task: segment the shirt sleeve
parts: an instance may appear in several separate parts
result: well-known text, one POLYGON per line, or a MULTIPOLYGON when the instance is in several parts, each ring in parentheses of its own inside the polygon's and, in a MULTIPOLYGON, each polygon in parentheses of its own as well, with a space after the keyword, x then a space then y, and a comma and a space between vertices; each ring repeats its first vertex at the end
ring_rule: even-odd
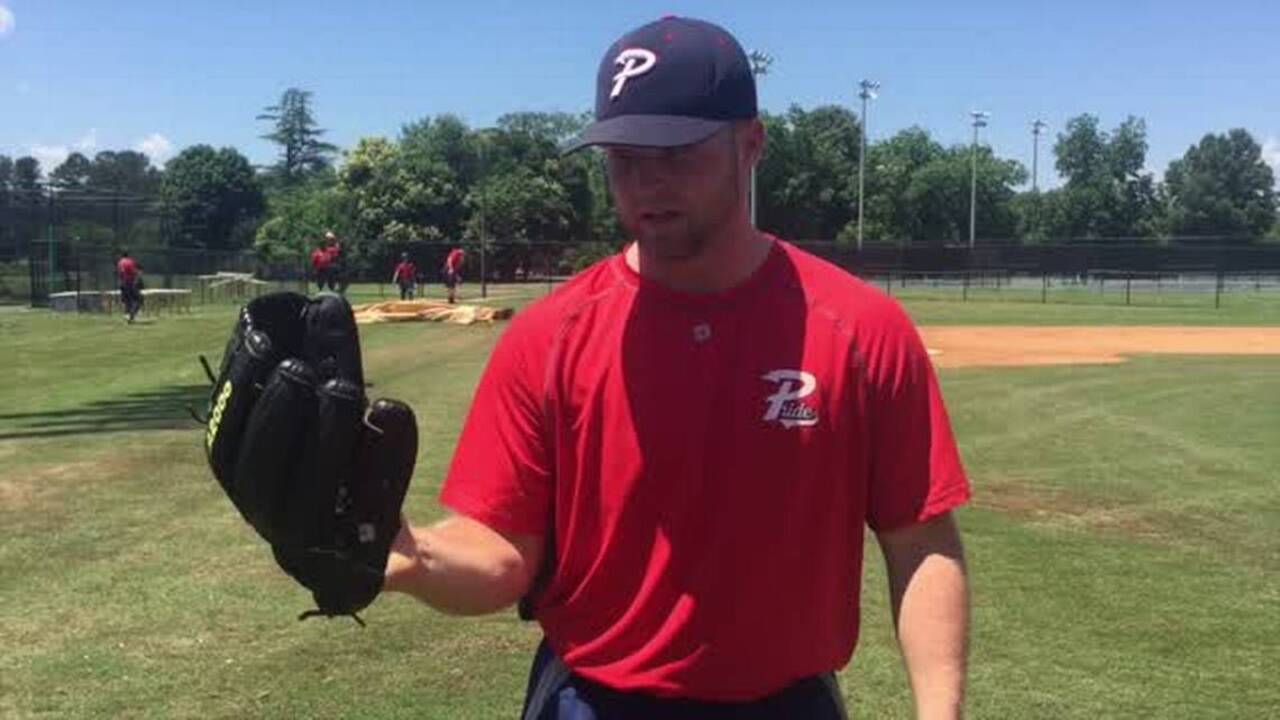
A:
POLYGON ((544 399, 545 347, 540 349, 518 317, 508 328, 493 351, 480 380, 439 498, 444 505, 498 531, 537 535, 547 534, 551 516, 552 481, 544 399))
POLYGON ((966 502, 971 493, 933 365, 915 327, 898 305, 890 300, 892 307, 884 324, 874 331, 863 354, 866 386, 864 416, 869 435, 866 447, 869 454, 868 525, 879 533, 926 521, 966 502))

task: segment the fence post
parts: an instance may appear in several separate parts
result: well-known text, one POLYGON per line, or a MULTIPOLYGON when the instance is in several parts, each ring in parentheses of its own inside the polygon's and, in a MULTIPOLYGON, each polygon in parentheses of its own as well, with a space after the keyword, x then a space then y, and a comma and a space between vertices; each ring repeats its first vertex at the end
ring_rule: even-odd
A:
POLYGON ((1047 304, 1047 293, 1049 281, 1048 280, 1048 274, 1044 273, 1042 276, 1042 304, 1047 304))
POLYGON ((1126 273, 1126 291, 1125 289, 1126 306, 1131 305, 1131 294, 1132 272, 1126 273))
POLYGON ((484 233, 482 231, 480 239, 480 283, 481 299, 488 299, 488 279, 487 256, 487 245, 484 233))
POLYGON ((1220 269, 1216 275, 1215 292, 1215 309, 1220 309, 1221 293, 1222 295, 1224 280, 1223 273, 1220 269))
POLYGON ((892 273, 890 270, 885 276, 885 287, 886 293, 892 296, 892 273))
POLYGON ((967 297, 970 279, 969 271, 965 270, 963 278, 962 291, 962 302, 967 302, 967 297))

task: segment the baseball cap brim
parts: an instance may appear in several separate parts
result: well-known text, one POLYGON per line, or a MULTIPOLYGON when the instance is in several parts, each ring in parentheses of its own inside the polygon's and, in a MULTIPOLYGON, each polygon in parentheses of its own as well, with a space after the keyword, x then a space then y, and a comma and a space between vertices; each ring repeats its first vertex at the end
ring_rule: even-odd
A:
POLYGON ((733 122, 726 120, 712 120, 683 116, 634 114, 620 116, 593 123, 580 134, 561 147, 562 154, 568 154, 589 146, 601 146, 618 145, 646 147, 675 147, 697 143, 709 137, 733 122))

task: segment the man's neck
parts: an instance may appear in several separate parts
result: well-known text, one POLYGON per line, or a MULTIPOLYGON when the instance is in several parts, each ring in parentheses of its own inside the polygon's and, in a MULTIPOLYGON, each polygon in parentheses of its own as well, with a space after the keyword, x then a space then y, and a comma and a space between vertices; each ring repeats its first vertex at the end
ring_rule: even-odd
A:
POLYGON ((675 261, 657 258, 644 252, 639 243, 633 242, 626 248, 625 259, 628 265, 643 277, 675 290, 698 293, 712 293, 730 289, 746 281, 764 263, 772 246, 772 239, 749 224, 744 224, 714 239, 698 257, 675 261))

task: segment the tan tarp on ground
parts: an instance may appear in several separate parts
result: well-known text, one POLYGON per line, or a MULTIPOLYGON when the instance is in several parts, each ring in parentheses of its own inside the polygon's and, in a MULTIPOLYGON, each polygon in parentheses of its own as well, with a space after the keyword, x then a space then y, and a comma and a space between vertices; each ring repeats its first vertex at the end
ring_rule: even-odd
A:
POLYGON ((514 309, 465 304, 451 305, 445 302, 430 300, 411 300, 409 301, 391 301, 354 306, 353 310, 358 324, 368 324, 386 322, 421 321, 432 321, 468 325, 478 322, 491 322, 510 318, 514 313, 514 309))

